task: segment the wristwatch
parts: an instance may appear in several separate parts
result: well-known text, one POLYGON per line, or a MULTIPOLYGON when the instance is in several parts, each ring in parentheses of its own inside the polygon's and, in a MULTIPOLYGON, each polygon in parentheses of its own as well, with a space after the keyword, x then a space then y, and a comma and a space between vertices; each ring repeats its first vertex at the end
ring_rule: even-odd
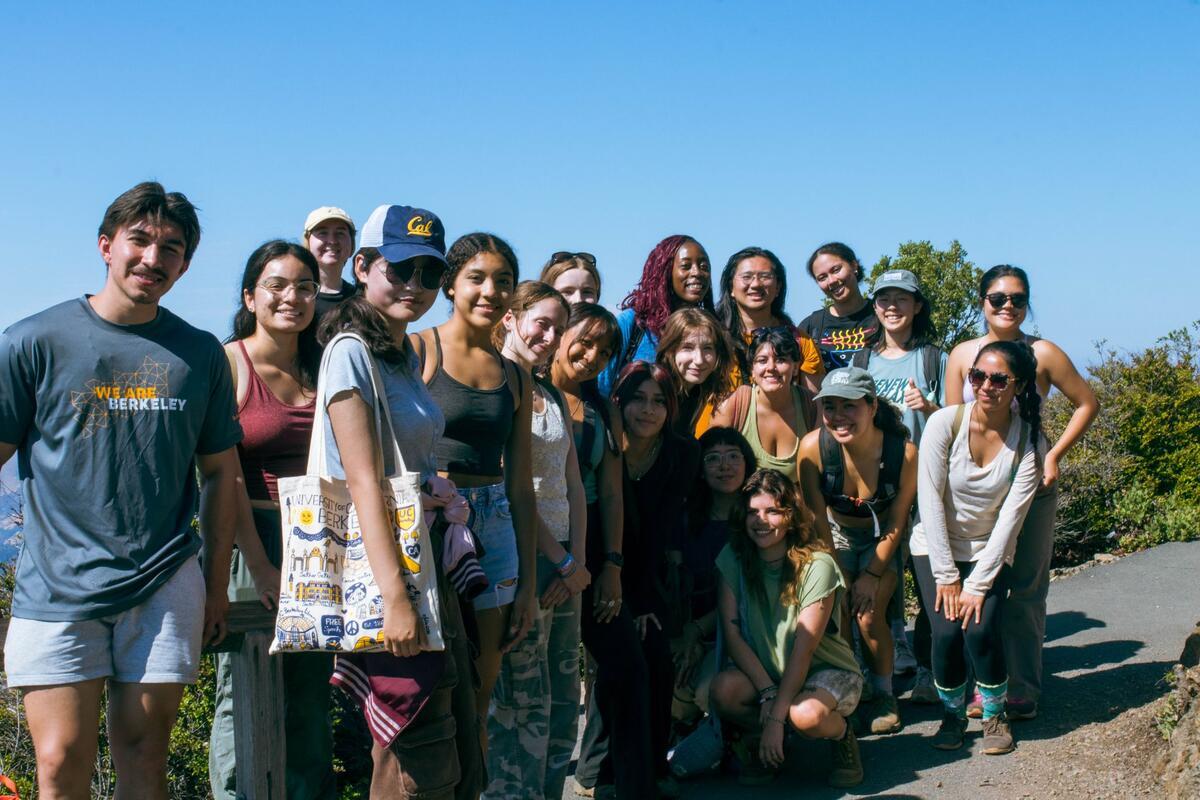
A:
POLYGON ((623 568, 624 560, 622 553, 614 551, 610 551, 605 554, 604 558, 606 563, 612 564, 618 568, 623 568))

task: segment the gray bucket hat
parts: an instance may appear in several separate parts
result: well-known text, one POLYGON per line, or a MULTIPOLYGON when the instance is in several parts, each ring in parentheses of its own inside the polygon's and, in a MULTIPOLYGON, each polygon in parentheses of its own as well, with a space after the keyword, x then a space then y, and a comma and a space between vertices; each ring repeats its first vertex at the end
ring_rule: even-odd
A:
POLYGON ((822 383, 821 389, 814 399, 820 399, 826 397, 835 397, 851 400, 866 398, 873 400, 877 397, 875 380, 867 370, 852 366, 833 370, 826 375, 822 383))

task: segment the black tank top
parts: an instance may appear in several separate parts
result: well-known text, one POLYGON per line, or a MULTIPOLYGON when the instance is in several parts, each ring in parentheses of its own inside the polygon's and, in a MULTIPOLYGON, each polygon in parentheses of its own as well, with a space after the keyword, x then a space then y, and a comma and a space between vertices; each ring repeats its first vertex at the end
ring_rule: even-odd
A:
POLYGON ((439 333, 433 328, 437 367, 427 386, 429 393, 440 408, 445 418, 445 433, 434 449, 440 470, 468 475, 495 476, 502 474, 501 459, 512 429, 515 405, 507 380, 508 370, 503 357, 498 357, 504 379, 500 386, 493 389, 476 389, 463 384, 444 371, 439 333))

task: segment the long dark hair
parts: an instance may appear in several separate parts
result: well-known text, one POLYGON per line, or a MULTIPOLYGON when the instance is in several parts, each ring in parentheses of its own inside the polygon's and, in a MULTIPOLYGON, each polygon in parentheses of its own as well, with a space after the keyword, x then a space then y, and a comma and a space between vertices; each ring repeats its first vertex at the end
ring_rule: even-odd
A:
POLYGON ((746 375, 750 355, 746 349, 742 321, 732 291, 734 278, 738 267, 742 261, 756 257, 764 258, 771 264, 777 290, 777 294, 770 308, 770 314, 784 325, 793 326, 793 322, 784 309, 787 290, 786 269, 778 257, 770 250, 755 246, 750 246, 742 249, 732 255, 727 262, 721 274, 719 283, 720 298, 716 306, 716 317, 731 336, 742 374, 746 375))
MULTIPOLYGON (((704 249, 693 236, 676 234, 665 238, 654 247, 646 259, 640 281, 619 305, 620 309, 633 309, 635 316, 635 322, 652 335, 659 336, 670 314, 681 306, 672 288, 672 270, 675 257, 681 247, 689 241, 704 249)), ((711 282, 699 306, 712 314, 714 310, 711 282)))
MULTIPOLYGON (((756 457, 751 446, 742 434, 733 428, 723 427, 710 427, 698 440, 701 464, 705 455, 715 447, 724 445, 737 448, 743 457, 744 467, 742 483, 748 478, 756 463, 756 457)), ((688 497, 688 532, 697 537, 708 522, 714 499, 712 490, 705 479, 703 469, 698 472, 691 492, 688 497)))
MULTIPOLYGON (((355 271, 355 293, 324 315, 317 333, 317 340, 323 347, 340 332, 352 332, 362 337, 373 356, 391 364, 408 364, 411 352, 407 345, 407 339, 397 345, 383 314, 365 298, 364 285, 355 271)), ((366 269, 370 268, 383 256, 378 249, 371 247, 359 248, 354 258, 355 264, 361 256, 366 269)))
MULTIPOLYGON (((305 248, 298 244, 275 238, 263 243, 251 253, 244 268, 238 300, 238 306, 233 319, 230 342, 245 339, 253 335, 257 327, 256 315, 245 306, 244 297, 247 292, 253 294, 265 268, 271 261, 291 255, 301 262, 310 273, 313 280, 319 283, 319 266, 314 256, 305 248)), ((298 336, 297 366, 302 384, 310 388, 316 385, 321 352, 316 336, 317 322, 315 317, 298 336)))
POLYGON ((763 468, 754 472, 742 487, 742 498, 731 523, 731 547, 741 567, 750 591, 755 592, 763 603, 768 605, 776 601, 785 606, 796 606, 799 602, 800 578, 817 551, 828 552, 828 547, 816 533, 812 523, 812 514, 804 502, 800 489, 788 478, 775 470, 763 468), (788 569, 784 572, 779 598, 767 598, 757 546, 751 540, 745 529, 750 500, 759 493, 765 493, 773 497, 777 506, 788 511, 789 525, 786 536, 788 569))
POLYGON ((1041 433, 1041 399, 1037 385, 1037 361, 1032 347, 1024 341, 995 341, 983 346, 975 358, 973 365, 985 354, 991 352, 999 353, 1005 360, 1017 381, 1023 383, 1022 391, 1016 396, 1019 415, 1030 427, 1030 445, 1036 453, 1041 433))
POLYGON ((658 385, 664 396, 666 415, 663 428, 664 434, 669 434, 678 411, 673 378, 666 368, 658 364, 640 360, 636 360, 625 366, 621 371, 614 384, 611 394, 613 404, 620 409, 632 399, 634 393, 645 380, 651 380, 658 385))

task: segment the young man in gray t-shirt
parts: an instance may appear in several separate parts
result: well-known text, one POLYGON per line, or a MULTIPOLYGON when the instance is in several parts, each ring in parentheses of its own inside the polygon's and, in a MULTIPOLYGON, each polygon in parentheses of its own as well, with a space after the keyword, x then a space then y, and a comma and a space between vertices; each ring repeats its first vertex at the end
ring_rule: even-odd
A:
POLYGON ((62 303, 18 322, 0 335, 0 465, 17 453, 25 505, 24 545, 17 562, 12 617, 4 650, 8 684, 21 690, 37 758, 40 795, 83 799, 89 797, 103 691, 108 688, 108 728, 119 797, 165 798, 168 741, 185 684, 195 682, 202 642, 222 639, 240 467, 235 448, 241 438, 228 365, 218 341, 159 306, 160 299, 187 270, 201 233, 194 208, 183 194, 166 193, 158 183, 141 183, 114 200, 99 229, 98 247, 107 269, 101 292, 62 303), (199 506, 199 536, 192 527, 199 506))

